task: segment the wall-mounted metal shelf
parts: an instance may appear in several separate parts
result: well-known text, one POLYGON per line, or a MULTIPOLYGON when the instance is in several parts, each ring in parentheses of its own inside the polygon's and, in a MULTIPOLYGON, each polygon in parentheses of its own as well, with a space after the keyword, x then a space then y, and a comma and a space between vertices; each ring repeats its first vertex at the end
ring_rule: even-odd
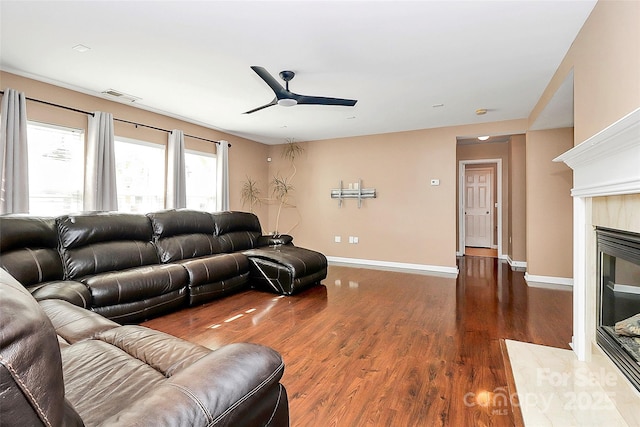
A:
POLYGON ((339 207, 343 206, 342 205, 343 199, 352 198, 358 198, 358 208, 360 208, 362 204, 362 199, 369 198, 376 198, 376 188, 362 188, 362 181, 360 178, 356 188, 343 188, 343 180, 340 181, 340 188, 331 190, 331 198, 337 198, 339 202, 339 207))

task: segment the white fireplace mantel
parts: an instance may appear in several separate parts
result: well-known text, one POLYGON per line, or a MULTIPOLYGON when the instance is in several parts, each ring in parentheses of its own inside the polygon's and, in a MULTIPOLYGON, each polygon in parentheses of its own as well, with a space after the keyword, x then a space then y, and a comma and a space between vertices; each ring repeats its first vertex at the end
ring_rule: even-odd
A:
POLYGON ((591 213, 587 208, 587 200, 592 197, 640 193, 640 107, 613 124, 556 158, 554 162, 564 162, 573 169, 573 188, 571 193, 574 198, 573 218, 574 222, 574 247, 573 328, 572 347, 579 360, 584 361, 591 357, 591 347, 594 313, 588 312, 591 307, 587 276, 594 270, 587 265, 590 249, 586 243, 594 241, 593 236, 588 233, 594 233, 591 223, 591 213))
POLYGON ((579 197, 594 197, 598 196, 628 194, 640 192, 640 107, 590 138, 554 159, 555 162, 564 162, 574 170, 574 178, 572 195, 579 197))

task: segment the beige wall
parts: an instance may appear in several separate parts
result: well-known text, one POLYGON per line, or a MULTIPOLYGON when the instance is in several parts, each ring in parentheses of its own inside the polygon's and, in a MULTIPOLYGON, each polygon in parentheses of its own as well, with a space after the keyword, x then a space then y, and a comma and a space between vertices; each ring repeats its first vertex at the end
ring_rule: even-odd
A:
MULTIPOLYGON (((224 139, 232 144, 229 153, 230 183, 230 203, 232 209, 242 209, 240 189, 246 174, 265 182, 268 170, 266 159, 268 146, 208 128, 124 104, 119 103, 4 72, 0 72, 0 87, 15 89, 24 92, 27 97, 49 102, 85 111, 103 111, 113 113, 114 117, 168 130, 179 129, 190 135, 216 140, 224 139)), ((27 113, 29 120, 87 130, 88 121, 86 115, 28 100, 27 113)), ((166 145, 168 133, 131 125, 116 121, 114 125, 116 135, 166 145)), ((185 145, 189 149, 215 153, 215 144, 185 137, 185 145)), ((258 212, 263 222, 268 221, 266 208, 259 208, 258 212)))
MULTIPOLYGON (((452 129, 433 129, 429 130, 319 141, 303 144, 306 151, 298 163, 298 172, 293 181, 298 209, 297 213, 290 208, 281 221, 281 230, 286 230, 299 219, 300 224, 293 233, 298 244, 315 248, 329 256, 455 267, 455 152, 456 136, 452 129), (331 188, 338 188, 341 179, 345 186, 362 179, 364 188, 376 188, 377 198, 364 200, 359 210, 355 199, 346 199, 340 208, 337 200, 330 197, 331 188), (359 244, 348 244, 348 236, 358 236, 359 244), (428 184, 432 178, 440 179, 440 186, 433 187, 428 184), (342 243, 333 242, 336 235, 342 236, 342 243)), ((279 155, 280 147, 272 147, 273 161, 270 170, 271 177, 286 168, 279 155)), ((270 217, 272 224, 275 217, 272 210, 270 217)))
POLYGON ((509 196, 509 213, 510 225, 509 223, 510 236, 507 254, 513 261, 522 262, 526 262, 527 259, 526 246, 527 239, 526 230, 526 135, 514 135, 511 139, 509 146, 510 179, 509 196))
POLYGON ((554 163, 553 159, 573 147, 573 128, 527 132, 526 153, 526 232, 527 271, 530 275, 569 278, 573 277, 573 220, 572 211, 573 203, 570 193, 573 181, 571 169, 563 163, 554 163))
MULTIPOLYGON (((457 177, 456 136, 522 132, 526 123, 522 120, 462 126, 302 143, 306 151, 297 162, 297 173, 293 180, 297 209, 288 209, 283 212, 279 230, 285 232, 299 222, 292 233, 298 245, 312 247, 334 257, 451 267, 456 265, 456 229, 457 177), (346 186, 362 178, 364 188, 376 188, 377 198, 364 200, 361 209, 357 208, 357 200, 347 199, 338 208, 338 200, 330 197, 331 188, 338 188, 341 179, 346 186), (359 244, 348 244, 348 236, 358 236, 359 244), (430 186, 430 179, 440 179, 440 186, 430 186), (334 243, 334 236, 341 236, 342 243, 334 243)), ((268 154, 274 159, 269 168, 269 176, 288 173, 289 167, 280 157, 281 146, 272 146, 268 154)), ((269 231, 275 227, 275 206, 271 206, 269 231)))
POLYGON ((575 145, 579 144, 640 106, 640 24, 640 1, 629 1, 600 0, 596 5, 529 118, 529 123, 533 123, 537 117, 544 109, 551 98, 570 71, 574 69, 574 113, 575 145))
MULTIPOLYGON (((577 145, 623 117, 640 106, 640 14, 640 1, 627 1, 599 0, 537 104, 529 118, 529 123, 533 123, 543 110, 571 70, 574 74, 574 136, 573 145, 577 145)), ((530 267, 536 270, 530 274, 554 275, 552 267, 548 268, 540 264, 541 256, 547 249, 547 244, 539 239, 534 231, 538 225, 529 218, 529 213, 533 212, 531 205, 537 198, 527 194, 527 255, 530 267)), ((530 165, 529 152, 531 144, 527 139, 527 169, 530 165)), ((629 211, 619 215, 632 215, 629 211)), ((533 184, 527 183, 527 190, 533 184)))

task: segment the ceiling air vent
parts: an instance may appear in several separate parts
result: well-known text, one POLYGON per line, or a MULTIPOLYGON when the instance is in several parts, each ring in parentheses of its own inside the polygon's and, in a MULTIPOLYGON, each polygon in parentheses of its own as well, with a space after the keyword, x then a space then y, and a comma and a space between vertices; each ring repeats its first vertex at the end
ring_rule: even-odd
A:
POLYGON ((102 92, 103 95, 107 95, 109 97, 116 98, 117 100, 131 102, 135 102, 141 99, 141 98, 131 95, 112 89, 108 89, 102 92))

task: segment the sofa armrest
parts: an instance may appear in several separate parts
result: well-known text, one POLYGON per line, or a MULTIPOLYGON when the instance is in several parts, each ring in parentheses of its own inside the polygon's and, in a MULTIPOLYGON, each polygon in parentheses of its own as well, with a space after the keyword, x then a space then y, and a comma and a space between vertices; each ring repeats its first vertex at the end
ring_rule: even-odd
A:
POLYGON ((74 305, 66 301, 53 299, 39 301, 39 304, 51 321, 59 337, 63 338, 67 343, 72 344, 79 341, 92 338, 99 333, 108 330, 119 327, 120 325, 98 314, 74 305))
POLYGON ((34 286, 29 286, 28 288, 34 298, 38 301, 49 299, 58 299, 70 302, 74 305, 84 308, 89 308, 91 304, 91 294, 87 286, 80 282, 69 280, 60 280, 42 283, 34 286))
POLYGON ((168 378, 187 367, 192 365, 212 352, 211 349, 183 340, 179 338, 159 331, 136 325, 126 325, 104 331, 95 335, 95 339, 105 342, 120 349, 135 358, 154 368, 168 378))
POLYGON ((286 392, 279 382, 284 370, 284 364, 279 354, 270 348, 255 344, 238 343, 228 345, 210 353, 193 364, 177 372, 166 381, 147 394, 105 421, 102 425, 120 425, 157 426, 161 425, 218 426, 256 425, 277 426, 288 426, 288 410, 286 392))
POLYGON ((276 236, 270 235, 263 235, 258 238, 258 247, 282 245, 291 244, 293 240, 293 236, 286 234, 276 236))

